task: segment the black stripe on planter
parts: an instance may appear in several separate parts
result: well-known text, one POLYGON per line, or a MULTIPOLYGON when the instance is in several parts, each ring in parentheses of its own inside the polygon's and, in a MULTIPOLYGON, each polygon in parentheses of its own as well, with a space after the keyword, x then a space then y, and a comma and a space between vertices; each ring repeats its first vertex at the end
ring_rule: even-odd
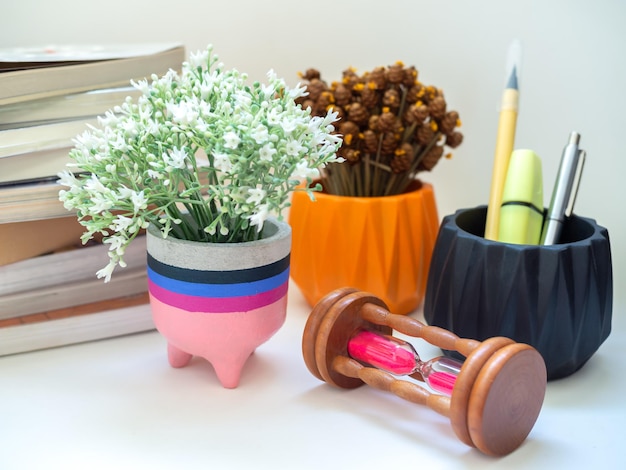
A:
POLYGON ((147 258, 147 264, 152 270, 161 275, 171 278, 188 282, 214 284, 231 284, 251 282, 262 280, 280 274, 290 267, 290 255, 270 264, 262 266, 247 269, 223 271, 210 271, 190 269, 168 265, 157 260, 148 253, 147 258))

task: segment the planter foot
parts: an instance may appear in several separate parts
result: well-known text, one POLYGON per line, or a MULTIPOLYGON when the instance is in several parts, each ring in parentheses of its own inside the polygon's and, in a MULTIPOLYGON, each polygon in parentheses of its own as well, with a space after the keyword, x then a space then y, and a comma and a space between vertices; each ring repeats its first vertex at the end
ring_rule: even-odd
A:
POLYGON ((180 368, 184 367, 189 364, 192 357, 192 355, 185 352, 168 343, 168 360, 170 365, 175 368, 180 368))
POLYGON ((254 351, 231 357, 210 361, 213 366, 219 381, 224 388, 231 389, 237 388, 238 387, 242 370, 246 362, 254 351))

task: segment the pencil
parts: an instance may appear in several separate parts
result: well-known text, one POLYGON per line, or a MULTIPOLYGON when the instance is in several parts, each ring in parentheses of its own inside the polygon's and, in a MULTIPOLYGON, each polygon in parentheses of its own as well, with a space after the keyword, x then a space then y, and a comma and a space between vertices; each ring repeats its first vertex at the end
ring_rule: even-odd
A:
POLYGON ((500 110, 493 166, 491 187, 486 220, 484 238, 497 241, 499 228, 499 215, 504 185, 508 168, 508 164, 514 145, 519 99, 519 76, 521 64, 521 46, 519 41, 514 41, 509 48, 507 64, 507 82, 503 92, 500 110))

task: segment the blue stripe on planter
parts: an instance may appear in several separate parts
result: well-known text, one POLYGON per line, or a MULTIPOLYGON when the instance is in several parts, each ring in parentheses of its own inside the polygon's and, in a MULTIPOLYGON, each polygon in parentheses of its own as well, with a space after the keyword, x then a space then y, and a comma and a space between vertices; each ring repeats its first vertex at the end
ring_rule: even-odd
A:
POLYGON ((153 272, 165 277, 193 283, 212 284, 235 284, 255 282, 264 279, 273 277, 289 269, 290 263, 290 255, 270 264, 253 268, 228 271, 216 271, 188 269, 170 265, 160 262, 148 254, 147 262, 148 266, 153 272))
POLYGON ((188 282, 170 278, 155 272, 149 265, 147 269, 149 280, 160 287, 179 294, 189 295, 203 297, 224 298, 257 295, 274 289, 288 281, 289 275, 289 269, 287 268, 278 274, 268 278, 250 282, 245 282, 228 284, 210 283, 188 282))

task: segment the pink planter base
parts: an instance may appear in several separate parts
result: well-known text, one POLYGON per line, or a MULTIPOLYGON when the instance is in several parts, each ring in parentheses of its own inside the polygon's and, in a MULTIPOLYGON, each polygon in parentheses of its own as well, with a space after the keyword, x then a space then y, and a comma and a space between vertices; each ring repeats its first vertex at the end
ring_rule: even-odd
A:
POLYGON ((257 347, 269 340, 284 324, 286 313, 287 295, 266 306, 245 312, 219 313, 191 312, 168 305, 150 295, 150 299, 153 317, 156 327, 168 342, 168 359, 171 366, 178 368, 186 366, 193 356, 199 356, 211 363, 221 384, 226 388, 236 388, 239 383, 241 372, 247 360, 257 347))

